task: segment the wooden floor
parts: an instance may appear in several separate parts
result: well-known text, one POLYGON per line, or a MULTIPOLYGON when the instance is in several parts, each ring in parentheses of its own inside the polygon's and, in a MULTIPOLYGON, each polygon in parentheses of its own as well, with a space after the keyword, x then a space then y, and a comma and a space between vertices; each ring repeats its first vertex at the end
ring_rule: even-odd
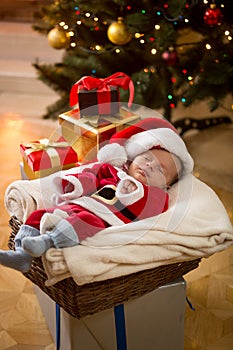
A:
MULTIPOLYGON (((185 326, 185 350, 233 350, 233 249, 231 248, 226 251, 216 254, 202 262, 199 268, 185 276, 187 283, 187 294, 195 308, 195 312, 187 306, 185 326)), ((0 350, 43 350, 51 350, 55 347, 35 294, 32 284, 19 272, 0 266, 0 350)), ((7 249, 7 243, 10 230, 8 226, 8 215, 4 208, 3 200, 6 187, 13 181, 20 178, 19 163, 21 159, 19 151, 19 142, 24 141, 29 141, 48 136, 57 126, 56 122, 42 120, 37 117, 30 117, 22 113, 10 112, 0 113, 0 120, 1 124, 0 133, 1 164, 0 183, 0 249, 7 249)), ((224 202, 230 215, 232 215, 233 192, 216 188, 224 202)), ((8 100, 10 110, 12 94, 8 100)))
MULTIPOLYGON (((21 273, 4 267, 0 265, 0 349, 40 350, 44 349, 51 350, 55 348, 46 323, 35 294, 32 283, 25 278, 21 273)), ((0 243, 1 249, 7 249, 7 243, 10 230, 8 226, 9 217, 3 205, 3 200, 4 192, 8 184, 15 180, 20 178, 19 163, 21 159, 19 152, 19 142, 26 140, 35 140, 41 137, 52 129, 49 122, 24 120, 21 116, 15 113, 0 114, 1 125, 0 134, 1 158, 1 163, 0 206, 1 210, 0 225, 0 243)))
MULTIPOLYGON (((19 151, 19 142, 24 141, 29 141, 48 136, 58 126, 55 122, 40 120, 45 107, 58 98, 51 94, 51 90, 37 80, 31 63, 35 61, 36 57, 46 62, 60 62, 62 51, 54 50, 48 46, 46 36, 41 36, 32 30, 30 24, 1 22, 0 31, 0 42, 1 46, 0 61, 0 165, 0 249, 7 249, 7 243, 10 231, 8 224, 9 217, 4 208, 4 193, 8 184, 15 180, 20 178, 19 163, 21 159, 19 151)), ((185 327, 185 350, 233 350, 233 247, 202 261, 201 266, 184 277, 187 283, 187 294, 196 310, 192 311, 187 305, 185 327)), ((0 350, 51 350, 55 347, 35 294, 33 286, 21 273, 0 266, 0 350)), ((196 170, 200 173, 200 178, 210 183, 217 192, 225 205, 233 222, 233 198, 232 177, 233 171, 230 170, 229 152, 232 152, 232 126, 231 137, 226 138, 226 131, 217 129, 212 135, 201 139, 197 135, 189 144, 191 152, 197 162, 202 156, 202 165, 196 170), (222 135, 216 146, 213 145, 215 138, 222 135), (217 162, 216 157, 221 149, 220 155, 217 162)), ((174 111, 177 117, 188 116, 203 117, 207 116, 208 110, 205 103, 200 102, 194 109, 174 111)), ((1 4, 5 5, 11 2, 3 0, 1 4)), ((226 111, 221 109, 220 114, 225 115, 226 111)))

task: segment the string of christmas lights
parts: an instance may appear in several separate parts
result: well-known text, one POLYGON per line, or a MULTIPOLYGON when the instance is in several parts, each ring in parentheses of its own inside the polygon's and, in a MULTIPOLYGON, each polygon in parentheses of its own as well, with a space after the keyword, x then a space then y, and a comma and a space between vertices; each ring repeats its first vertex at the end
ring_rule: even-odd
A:
MULTIPOLYGON (((66 23, 63 19, 48 33, 48 38, 50 45, 56 49, 65 49, 69 50, 76 49, 95 55, 102 55, 112 53, 120 54, 123 50, 123 46, 131 43, 131 41, 139 45, 144 45, 146 49, 153 56, 157 55, 162 58, 169 68, 177 67, 179 60, 179 55, 176 51, 180 48, 184 50, 185 45, 192 47, 198 45, 208 51, 214 50, 213 44, 202 40, 195 42, 182 42, 181 44, 175 43, 171 46, 164 49, 157 45, 156 34, 163 29, 164 21, 176 27, 181 22, 183 27, 190 24, 189 13, 199 1, 193 0, 186 3, 182 11, 177 15, 173 17, 169 15, 169 3, 165 2, 162 9, 155 6, 149 13, 146 9, 139 9, 135 12, 147 18, 153 19, 150 32, 144 32, 143 29, 133 32, 127 21, 127 13, 132 13, 133 9, 131 5, 127 5, 124 12, 125 16, 119 17, 113 22, 101 19, 101 16, 95 12, 87 11, 83 11, 80 5, 74 6, 75 22, 66 23), (96 43, 86 48, 79 39, 79 31, 83 25, 92 32, 96 32, 105 31, 109 42, 106 46, 96 43)), ((221 10, 224 6, 222 3, 218 9, 214 1, 203 0, 203 4, 207 7, 202 15, 204 23, 211 28, 220 27, 224 20, 221 10)), ((182 68, 181 73, 189 85, 195 84, 201 72, 201 70, 189 75, 188 69, 182 68)), ((229 44, 232 40, 231 29, 227 30, 223 27, 223 40, 228 40, 229 44)), ((156 66, 144 67, 144 73, 157 74, 156 66)), ((174 97, 172 94, 168 94, 167 98, 170 104, 170 108, 174 108, 175 104, 173 101, 174 97)), ((177 84, 177 77, 172 73, 171 84, 177 84)), ((180 98, 181 103, 186 103, 185 95, 180 98)), ((56 1, 55 5, 60 5, 60 1, 56 1)), ((215 58, 215 63, 218 64, 219 60, 215 58)), ((96 69, 91 72, 96 74, 96 69)), ((135 25, 140 27, 139 22, 135 25)), ((140 84, 140 80, 136 83, 140 84)))
MULTIPOLYGON (((135 39, 141 44, 154 44, 156 39, 154 33, 149 34, 149 39, 145 38, 145 34, 136 32, 133 36, 127 29, 127 27, 123 22, 123 18, 112 23, 109 26, 106 30, 109 40, 117 46, 106 49, 102 46, 97 44, 93 47, 89 48, 83 46, 78 43, 78 27, 82 25, 86 25, 86 19, 93 21, 93 24, 89 26, 91 31, 100 31, 99 23, 101 22, 98 16, 94 13, 87 12, 83 13, 77 5, 74 9, 78 17, 76 23, 70 28, 68 24, 62 21, 48 34, 48 39, 51 46, 57 49, 63 49, 61 48, 70 49, 78 47, 81 49, 94 54, 102 54, 106 52, 113 52, 120 53, 120 48, 119 46, 127 44, 130 40, 135 39), (65 33, 58 29, 59 25, 65 32, 65 33), (113 27, 114 34, 112 34, 110 29, 113 27), (116 39, 112 39, 115 34, 116 39), (122 37, 124 37, 123 44, 122 41, 122 37), (58 43, 60 39, 61 43, 58 43)), ((220 11, 213 2, 205 12, 204 17, 205 22, 209 25, 221 25, 222 21, 222 16, 220 11)), ((156 10, 157 17, 162 15, 167 21, 175 23, 179 20, 188 24, 189 20, 183 16, 183 13, 173 19, 167 16, 164 9, 156 10)), ((191 9, 199 0, 192 0, 191 4, 186 3, 185 9, 191 9)), ((161 25, 156 23, 154 25, 155 32, 161 29, 161 25)), ((151 54, 154 55, 158 52, 154 46, 151 50, 151 54)), ((226 38, 230 41, 232 37, 229 30, 226 38)), ((142 14, 146 15, 146 10, 141 10, 142 14)), ((108 26, 107 22, 101 23, 106 27, 108 26)), ((165 3, 163 7, 168 8, 168 3, 165 3)), ((181 45, 189 45, 189 43, 184 43, 181 45)), ((204 0, 204 4, 209 2, 204 0)), ((132 9, 129 5, 127 9, 132 9)))

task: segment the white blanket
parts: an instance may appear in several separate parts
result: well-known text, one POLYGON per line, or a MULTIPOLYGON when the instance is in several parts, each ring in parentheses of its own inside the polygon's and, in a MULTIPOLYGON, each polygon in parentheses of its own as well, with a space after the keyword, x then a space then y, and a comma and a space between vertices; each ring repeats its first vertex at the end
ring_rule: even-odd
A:
POLYGON ((17 180, 11 183, 7 188, 5 194, 4 203, 7 210, 10 216, 16 216, 21 222, 25 222, 28 216, 34 211, 40 208, 44 208, 53 206, 52 200, 52 196, 54 192, 54 188, 52 185, 52 181, 53 175, 48 176, 46 182, 44 179, 28 180, 17 180))
MULTIPOLYGON (((52 285, 65 278, 72 276, 78 285, 112 278, 163 265, 191 259, 206 257, 223 250, 233 244, 233 229, 225 208, 215 193, 206 185, 191 175, 187 175, 170 189, 170 207, 168 211, 158 216, 121 226, 110 227, 100 232, 93 237, 81 242, 82 244, 71 248, 59 249, 49 249, 43 259, 44 264, 48 277, 47 285, 52 285)), ((44 205, 46 201, 37 198, 33 200, 34 207, 36 203, 44 205)), ((21 181, 21 186, 24 186, 25 181, 21 181)), ((41 193, 38 189, 35 193, 41 193)), ((42 192, 44 198, 44 189, 42 192)))
MULTIPOLYGON (((53 197, 57 189, 53 181, 54 177, 57 177, 59 173, 61 174, 70 172, 70 169, 66 170, 62 170, 46 177, 33 180, 17 180, 11 183, 7 188, 5 192, 4 203, 7 210, 10 216, 16 216, 20 221, 24 223, 30 214, 34 211, 38 209, 53 207, 54 205, 53 197)), ((76 169, 77 172, 81 172, 84 166, 78 166, 76 169)), ((74 168, 71 169, 74 171, 74 168)))

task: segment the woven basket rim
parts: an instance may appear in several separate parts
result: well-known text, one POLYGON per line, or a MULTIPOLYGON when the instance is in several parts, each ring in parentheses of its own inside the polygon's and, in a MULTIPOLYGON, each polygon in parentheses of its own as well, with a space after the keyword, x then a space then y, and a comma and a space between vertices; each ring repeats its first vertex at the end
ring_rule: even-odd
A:
MULTIPOLYGON (((72 277, 67 278, 51 286, 46 286, 45 283, 47 276, 41 258, 35 258, 32 263, 31 268, 27 273, 24 273, 25 277, 32 281, 36 285, 69 314, 74 317, 79 319, 113 307, 142 296, 152 291, 162 285, 169 283, 182 276, 193 269, 197 268, 201 259, 194 259, 161 266, 146 270, 139 271, 131 274, 110 279, 86 284, 81 286, 77 285, 72 277)), ((14 239, 22 223, 15 217, 11 217, 9 224, 12 230, 9 240, 8 245, 10 249, 14 250, 14 239)))

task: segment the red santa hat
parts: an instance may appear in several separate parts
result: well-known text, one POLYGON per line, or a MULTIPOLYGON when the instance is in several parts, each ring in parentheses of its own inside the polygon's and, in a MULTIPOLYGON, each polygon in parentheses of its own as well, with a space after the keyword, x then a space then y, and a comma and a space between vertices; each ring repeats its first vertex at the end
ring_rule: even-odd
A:
POLYGON ((129 160, 133 160, 134 158, 142 153, 154 148, 161 148, 177 156, 180 160, 182 164, 182 175, 184 175, 192 172, 194 163, 183 141, 174 126, 165 119, 152 117, 140 120, 139 122, 120 131, 114 134, 109 141, 109 143, 100 149, 97 155, 97 161, 109 163, 120 168, 129 160))

